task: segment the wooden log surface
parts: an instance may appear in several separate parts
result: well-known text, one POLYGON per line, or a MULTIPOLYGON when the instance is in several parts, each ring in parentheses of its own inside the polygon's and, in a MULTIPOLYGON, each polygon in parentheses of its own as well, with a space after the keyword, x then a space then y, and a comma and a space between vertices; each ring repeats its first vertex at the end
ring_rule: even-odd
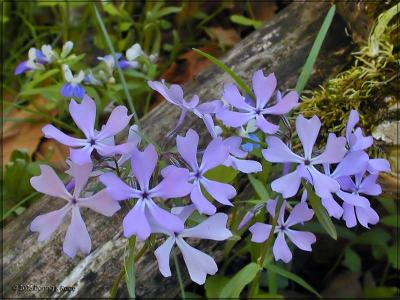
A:
MULTIPOLYGON (((62 253, 62 243, 68 223, 64 223, 49 240, 39 243, 36 234, 29 232, 29 225, 35 216, 60 208, 62 204, 59 200, 45 197, 31 205, 29 209, 6 226, 3 231, 2 243, 4 248, 2 264, 3 276, 3 289, 2 294, 4 298, 27 297, 92 297, 99 298, 108 296, 114 279, 120 271, 124 260, 124 254, 127 249, 127 241, 121 234, 122 219, 128 211, 122 209, 113 218, 107 218, 87 210, 82 210, 84 219, 92 240, 92 251, 89 256, 71 259, 62 253), (16 291, 15 286, 19 284, 30 284, 38 287, 65 286, 74 286, 74 291, 53 291, 47 288, 38 288, 34 291, 16 291)), ((237 44, 223 59, 241 77, 249 81, 253 72, 258 69, 262 69, 266 72, 275 72, 278 79, 278 87, 282 90, 294 87, 313 42, 329 7, 328 3, 292 3, 272 20, 237 44)), ((314 87, 341 70, 346 64, 345 58, 352 50, 344 29, 345 25, 342 19, 336 15, 330 29, 315 67, 308 87, 314 87)), ((176 276, 165 278, 159 273, 153 252, 148 252, 137 262, 136 273, 136 293, 139 298, 172 298, 180 294, 176 276)), ((223 83, 232 80, 215 66, 211 66, 190 83, 183 88, 189 97, 197 93, 202 101, 220 98, 223 83)), ((178 118, 179 110, 167 103, 162 103, 142 119, 142 125, 145 133, 162 144, 166 133, 174 126, 178 118)), ((191 240, 191 244, 214 257, 217 262, 221 261, 221 242, 191 240)), ((203 141, 210 139, 201 121, 193 117, 188 117, 182 130, 194 127, 199 133, 203 141)), ((127 293, 123 280, 117 296, 126 297, 127 293)), ((190 282, 186 269, 182 264, 183 275, 185 284, 190 282)), ((141 248, 142 243, 138 242, 136 247, 141 248)), ((176 270, 171 266, 173 276, 176 270)))

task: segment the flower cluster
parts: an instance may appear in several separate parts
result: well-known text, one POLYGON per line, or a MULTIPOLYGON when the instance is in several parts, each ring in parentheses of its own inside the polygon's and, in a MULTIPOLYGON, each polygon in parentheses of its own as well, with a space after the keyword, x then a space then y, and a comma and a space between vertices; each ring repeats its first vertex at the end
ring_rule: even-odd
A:
MULTIPOLYGON (((120 209, 120 204, 129 203, 131 208, 122 221, 124 237, 134 236, 145 241, 153 234, 163 234, 169 237, 154 251, 161 274, 171 276, 169 257, 174 243, 180 249, 191 279, 198 284, 204 284, 207 274, 215 274, 218 269, 213 258, 189 245, 190 238, 210 239, 220 241, 230 238, 233 234, 227 227, 228 215, 217 210, 234 206, 237 191, 233 184, 209 177, 213 170, 229 168, 239 173, 257 173, 262 171, 262 164, 254 158, 261 157, 271 163, 282 164, 283 175, 271 182, 270 187, 277 197, 273 199, 264 199, 246 214, 239 227, 244 227, 257 212, 264 211, 275 221, 275 225, 257 222, 249 228, 253 242, 263 243, 277 235, 273 245, 273 253, 276 260, 289 261, 293 258, 285 237, 300 249, 310 251, 317 238, 312 232, 301 231, 301 225, 313 218, 314 212, 309 206, 307 191, 315 193, 330 216, 338 219, 343 218, 348 226, 376 224, 379 218, 365 195, 379 195, 382 188, 375 182, 380 171, 389 171, 388 162, 382 159, 370 159, 364 150, 372 145, 372 137, 365 137, 360 127, 355 128, 359 118, 356 111, 351 111, 345 136, 339 137, 330 133, 323 151, 316 147, 321 124, 317 116, 307 119, 300 115, 295 120, 296 133, 303 150, 299 151, 292 135, 288 144, 283 141, 285 117, 298 104, 298 95, 294 90, 283 94, 276 89, 277 83, 274 73, 267 76, 260 70, 253 75, 252 95, 242 95, 233 83, 224 84, 222 99, 201 103, 197 95, 186 101, 180 85, 168 85, 164 82, 148 81, 149 86, 160 93, 168 102, 178 107, 181 112, 177 125, 166 136, 171 139, 175 137, 176 147, 163 151, 151 144, 144 145, 139 128, 135 125, 130 127, 127 142, 115 144, 115 136, 128 126, 131 118, 125 106, 116 106, 105 124, 96 130, 96 103, 81 90, 76 90, 77 82, 83 80, 81 73, 75 78, 69 70, 65 93, 82 99, 79 103, 72 99, 69 106, 71 117, 85 137, 79 138, 68 136, 52 125, 46 125, 43 129, 44 135, 70 147, 69 168, 67 172, 72 178, 66 189, 51 167, 41 165, 41 175, 31 179, 32 186, 38 191, 68 201, 63 208, 34 218, 30 229, 39 233, 39 240, 47 240, 72 210, 71 222, 64 241, 64 252, 73 258, 77 252, 89 253, 91 248, 90 237, 80 214, 80 208, 86 207, 106 216, 111 216, 120 209), (192 128, 179 135, 181 125, 189 112, 202 119, 211 137, 207 144, 201 143, 199 134, 192 128), (95 194, 84 191, 89 177, 97 177, 105 188, 95 194), (196 223, 194 227, 184 227, 188 219, 195 214, 191 224, 196 223), (223 126, 231 127, 229 136, 223 131, 223 126), (263 139, 268 147, 263 149, 263 139), (289 214, 285 220, 286 210, 289 214)), ((126 52, 126 59, 118 54, 116 62, 110 55, 100 58, 106 65, 110 76, 117 62, 122 69, 139 67, 134 59, 143 54, 139 46, 135 45, 126 52)))

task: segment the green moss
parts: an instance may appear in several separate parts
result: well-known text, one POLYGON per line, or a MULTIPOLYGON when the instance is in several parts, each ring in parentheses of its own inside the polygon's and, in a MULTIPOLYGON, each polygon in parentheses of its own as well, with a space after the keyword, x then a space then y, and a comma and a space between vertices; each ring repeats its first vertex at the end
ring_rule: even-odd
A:
MULTIPOLYGON (((352 67, 331 79, 323 86, 302 96, 302 102, 297 112, 309 117, 313 115, 319 116, 325 126, 323 134, 326 138, 328 132, 333 132, 337 134, 343 134, 350 110, 355 109, 359 112, 362 126, 368 135, 384 119, 391 119, 388 108, 399 101, 398 97, 400 90, 398 82, 398 74, 400 58, 398 46, 395 42, 399 40, 399 25, 393 20, 399 8, 395 6, 380 15, 371 32, 369 39, 359 51, 352 53, 354 60, 352 67)), ((373 156, 381 152, 378 145, 370 151, 373 156)))

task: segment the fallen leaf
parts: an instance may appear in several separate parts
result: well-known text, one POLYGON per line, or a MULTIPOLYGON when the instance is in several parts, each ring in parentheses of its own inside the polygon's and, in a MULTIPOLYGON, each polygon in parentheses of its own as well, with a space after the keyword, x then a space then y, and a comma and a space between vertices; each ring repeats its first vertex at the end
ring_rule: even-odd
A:
POLYGON ((225 29, 221 27, 211 27, 207 29, 207 33, 209 34, 212 39, 217 40, 219 44, 228 46, 232 46, 239 42, 240 41, 240 37, 238 33, 233 29, 225 29))
POLYGON ((65 161, 69 154, 69 147, 59 143, 54 140, 47 139, 41 143, 35 153, 35 155, 38 159, 48 161, 51 165, 60 170, 65 170, 68 166, 65 161))
POLYGON ((265 21, 269 20, 273 17, 274 17, 278 9, 277 3, 273 1, 266 1, 268 2, 262 1, 249 1, 250 5, 252 6, 252 10, 254 14, 254 16, 257 20, 265 22, 265 21))

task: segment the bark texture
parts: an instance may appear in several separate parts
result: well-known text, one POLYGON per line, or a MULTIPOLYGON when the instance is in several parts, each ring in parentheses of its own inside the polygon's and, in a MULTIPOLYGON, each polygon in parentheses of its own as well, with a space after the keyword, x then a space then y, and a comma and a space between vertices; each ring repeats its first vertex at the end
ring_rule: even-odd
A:
MULTIPOLYGON (((3 298, 28 297, 77 297, 81 298, 92 297, 96 298, 107 297, 114 280, 123 265, 124 253, 127 249, 127 241, 121 234, 121 226, 126 210, 122 210, 112 218, 107 218, 87 210, 82 210, 84 219, 92 240, 92 251, 89 256, 70 259, 62 253, 62 242, 68 224, 63 224, 48 241, 37 243, 37 235, 29 232, 29 224, 36 216, 59 208, 61 204, 58 200, 45 197, 35 203, 21 216, 14 220, 4 228, 2 242, 4 247, 2 264, 3 276, 3 298), (31 291, 14 291, 17 284, 31 284, 39 287, 56 286, 74 286, 74 291, 53 291, 46 289, 31 291)), ((250 80, 252 74, 255 70, 262 69, 266 72, 275 72, 280 90, 294 87, 318 30, 329 7, 329 3, 312 3, 293 3, 283 10, 272 20, 237 44, 223 59, 240 77, 250 80)), ((347 63, 345 59, 352 50, 344 29, 345 24, 340 17, 336 16, 330 29, 307 88, 314 87, 340 71, 347 63)), ((137 262, 136 275, 136 290, 138 298, 172 298, 180 294, 176 277, 165 278, 159 273, 153 252, 148 252, 137 262)), ((202 101, 217 99, 221 96, 221 89, 224 82, 231 81, 229 77, 212 65, 184 88, 188 98, 197 93, 202 101)), ((172 129, 178 119, 179 111, 167 103, 162 103, 141 120, 145 133, 163 145, 165 133, 172 129)), ((192 240, 191 244, 214 257, 218 263, 221 259, 221 248, 223 243, 192 240)), ((208 140, 209 136, 200 120, 193 117, 188 117, 182 129, 183 133, 188 128, 195 128, 202 137, 202 142, 208 140)), ((127 291, 123 280, 117 296, 126 297, 127 291)), ((186 285, 190 282, 186 269, 182 263, 183 278, 186 285)), ((171 271, 176 274, 174 267, 171 263, 171 271)), ((137 242, 137 248, 141 247, 143 243, 137 242)))

